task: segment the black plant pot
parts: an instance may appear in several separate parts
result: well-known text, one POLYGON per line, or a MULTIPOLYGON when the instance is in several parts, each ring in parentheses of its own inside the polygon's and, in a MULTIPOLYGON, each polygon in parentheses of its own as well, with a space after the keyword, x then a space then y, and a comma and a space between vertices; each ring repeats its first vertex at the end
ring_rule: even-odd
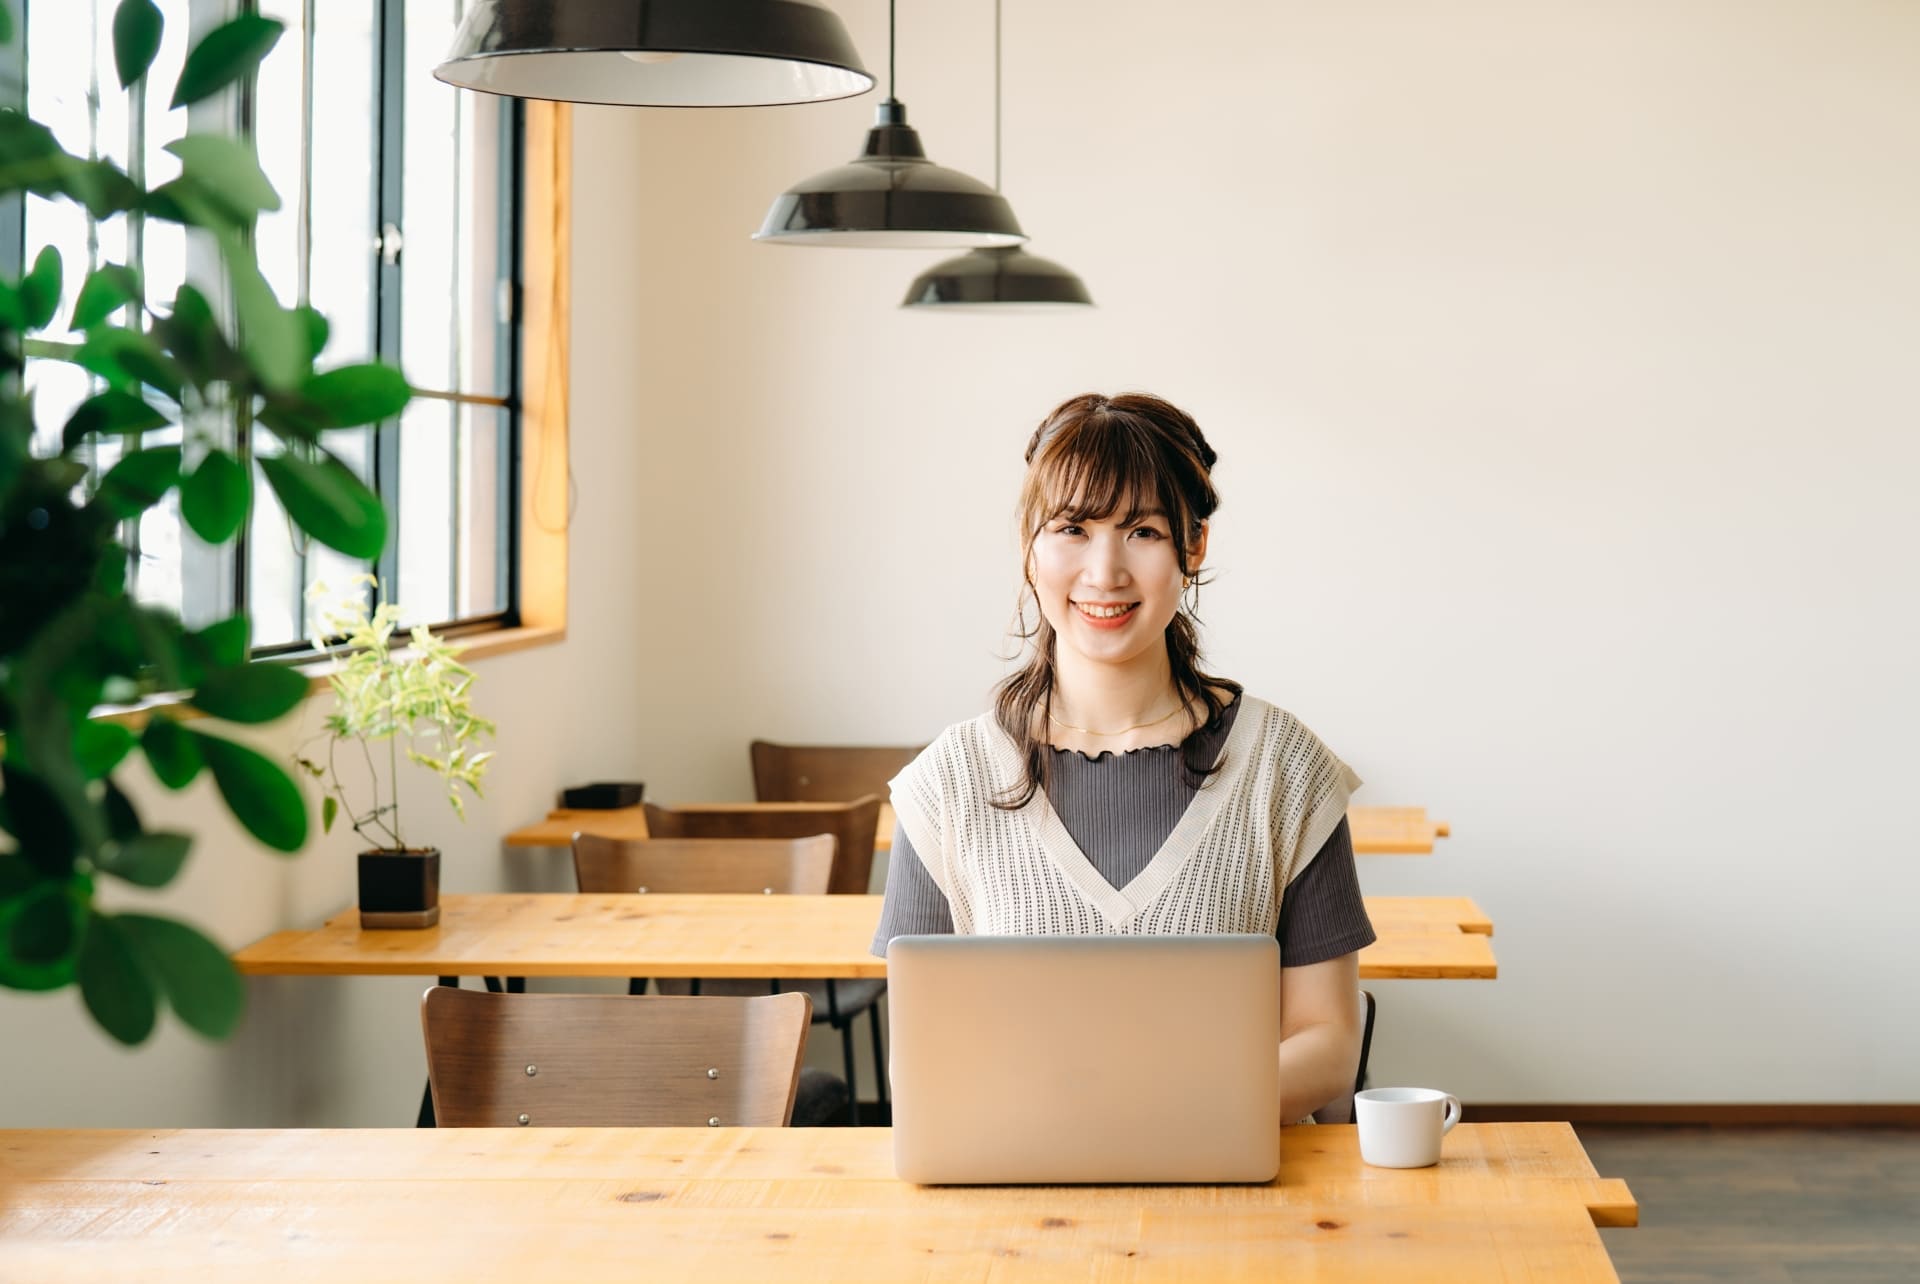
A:
POLYGON ((358 856, 359 919, 362 929, 411 929, 433 927, 439 920, 440 851, 436 848, 364 851, 358 856))

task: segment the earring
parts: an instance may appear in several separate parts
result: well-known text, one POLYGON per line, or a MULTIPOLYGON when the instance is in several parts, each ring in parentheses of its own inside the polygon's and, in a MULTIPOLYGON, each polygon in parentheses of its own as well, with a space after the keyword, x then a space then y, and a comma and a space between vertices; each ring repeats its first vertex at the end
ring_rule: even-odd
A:
POLYGON ((1183 604, 1189 615, 1197 615, 1200 592, 1200 586, 1197 577, 1185 577, 1183 585, 1183 604))

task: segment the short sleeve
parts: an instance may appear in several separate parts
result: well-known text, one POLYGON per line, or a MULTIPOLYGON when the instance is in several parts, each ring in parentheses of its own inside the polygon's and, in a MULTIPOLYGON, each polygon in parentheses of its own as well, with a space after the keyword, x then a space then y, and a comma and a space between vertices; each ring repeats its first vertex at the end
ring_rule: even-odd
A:
POLYGON ((889 855, 888 872, 879 925, 870 948, 874 955, 884 957, 891 939, 901 935, 952 934, 954 929, 949 903, 909 841, 903 827, 896 822, 889 855))
POLYGON ((1368 946, 1376 940, 1360 891, 1349 826, 1343 817, 1318 853, 1283 891, 1276 935, 1281 951, 1282 966, 1303 966, 1334 959, 1368 946))

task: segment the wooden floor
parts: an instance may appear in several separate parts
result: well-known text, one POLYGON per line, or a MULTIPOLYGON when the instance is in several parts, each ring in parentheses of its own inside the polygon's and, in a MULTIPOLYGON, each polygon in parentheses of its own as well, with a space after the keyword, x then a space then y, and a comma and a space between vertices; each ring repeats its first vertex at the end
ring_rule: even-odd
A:
POLYGON ((1600 1232, 1624 1284, 1657 1281, 1742 1281, 1748 1284, 1913 1284, 1920 1279, 1920 1130, 1896 1129, 1579 1124, 1576 1130, 1600 1173, 1625 1180, 1640 1202, 1640 1226, 1600 1232))

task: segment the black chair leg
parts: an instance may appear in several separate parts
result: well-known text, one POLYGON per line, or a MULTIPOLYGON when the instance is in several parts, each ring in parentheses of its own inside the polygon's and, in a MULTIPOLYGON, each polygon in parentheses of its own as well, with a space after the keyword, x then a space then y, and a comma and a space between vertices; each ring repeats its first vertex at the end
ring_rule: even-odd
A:
POLYGON ((868 1011, 876 1074, 876 1100, 882 1107, 887 1103, 888 1075, 887 1064, 880 1019, 880 1005, 877 998, 868 1011))
POLYGON ((633 996, 644 996, 648 982, 646 978, 631 978, 629 982, 628 995, 633 996))
POLYGON ((857 1091, 854 1050, 851 1019, 844 1019, 838 1026, 843 1041, 843 1053, 849 1096, 849 1121, 851 1126, 860 1126, 859 1101, 857 1091))

